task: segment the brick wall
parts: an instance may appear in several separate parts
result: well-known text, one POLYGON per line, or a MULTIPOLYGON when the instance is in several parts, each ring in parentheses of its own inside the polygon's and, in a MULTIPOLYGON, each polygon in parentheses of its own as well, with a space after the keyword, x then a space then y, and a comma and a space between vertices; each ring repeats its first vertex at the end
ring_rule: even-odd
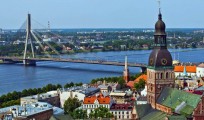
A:
POLYGON ((172 109, 170 108, 157 103, 156 105, 156 109, 166 113, 168 114, 172 114, 172 109))

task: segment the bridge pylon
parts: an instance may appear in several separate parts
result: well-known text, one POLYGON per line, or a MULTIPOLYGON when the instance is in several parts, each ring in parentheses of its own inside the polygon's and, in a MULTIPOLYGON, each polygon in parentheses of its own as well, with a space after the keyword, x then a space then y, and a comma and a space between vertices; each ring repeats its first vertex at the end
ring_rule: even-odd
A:
POLYGON ((31 46, 32 55, 31 58, 35 58, 35 56, 33 42, 32 37, 33 39, 31 32, 31 14, 28 14, 27 17, 27 22, 26 35, 25 46, 23 60, 23 64, 27 66, 35 66, 36 65, 36 61, 32 60, 29 60, 30 57, 27 57, 27 54, 28 44, 32 45, 31 46))

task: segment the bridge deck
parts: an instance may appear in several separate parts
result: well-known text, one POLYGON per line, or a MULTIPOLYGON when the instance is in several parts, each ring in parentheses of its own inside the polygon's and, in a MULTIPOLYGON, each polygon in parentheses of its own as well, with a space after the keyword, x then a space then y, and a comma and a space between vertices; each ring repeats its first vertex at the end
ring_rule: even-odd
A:
MULTIPOLYGON (((72 59, 68 58, 70 59, 60 58, 29 58, 26 60, 38 61, 36 62, 43 61, 48 61, 63 62, 68 62, 79 63, 94 64, 109 65, 119 66, 123 66, 126 64, 123 62, 110 61, 106 61, 90 60, 76 59, 72 59)), ((1 60, 5 60, 12 61, 16 63, 23 62, 23 58, 13 57, 0 57, 1 60)), ((128 63, 128 66, 133 67, 144 67, 142 68, 148 67, 144 64, 138 63, 128 63)))

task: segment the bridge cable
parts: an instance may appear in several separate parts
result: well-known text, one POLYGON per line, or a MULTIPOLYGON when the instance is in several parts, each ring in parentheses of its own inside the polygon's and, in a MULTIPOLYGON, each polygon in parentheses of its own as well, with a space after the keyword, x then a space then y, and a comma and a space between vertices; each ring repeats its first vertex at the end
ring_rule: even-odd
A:
POLYGON ((32 34, 34 38, 40 46, 42 50, 46 53, 47 56, 51 58, 51 55, 46 51, 45 51, 43 46, 40 41, 37 37, 33 32, 32 30, 31 33, 32 34))

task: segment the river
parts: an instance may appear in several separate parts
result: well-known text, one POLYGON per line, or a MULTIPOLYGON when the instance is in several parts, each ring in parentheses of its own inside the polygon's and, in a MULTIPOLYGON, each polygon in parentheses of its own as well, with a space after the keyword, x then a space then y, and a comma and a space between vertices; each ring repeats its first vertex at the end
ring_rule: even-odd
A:
MULTIPOLYGON (((80 82, 87 83, 91 81, 92 79, 97 78, 112 76, 122 76, 123 68, 125 67, 119 66, 98 65, 92 64, 72 63, 54 62, 38 62, 36 67, 26 67, 22 65, 12 65, 0 64, 0 95, 5 94, 9 92, 16 91, 20 91, 24 89, 33 88, 37 88, 42 87, 50 83, 55 84, 59 84, 63 85, 69 82, 80 82)), ((102 60, 117 61, 124 62, 125 56, 128 56, 128 61, 130 62, 147 63, 149 55, 152 50, 142 50, 138 51, 130 51, 104 52, 80 53, 72 55, 66 55, 60 56, 66 58, 76 58, 94 60, 94 59, 98 60, 102 60)), ((204 49, 175 49, 177 50, 170 49, 173 58, 178 59, 183 62, 204 62, 204 49)), ((130 71, 132 75, 139 72, 141 68, 132 68, 131 66, 130 71)))

